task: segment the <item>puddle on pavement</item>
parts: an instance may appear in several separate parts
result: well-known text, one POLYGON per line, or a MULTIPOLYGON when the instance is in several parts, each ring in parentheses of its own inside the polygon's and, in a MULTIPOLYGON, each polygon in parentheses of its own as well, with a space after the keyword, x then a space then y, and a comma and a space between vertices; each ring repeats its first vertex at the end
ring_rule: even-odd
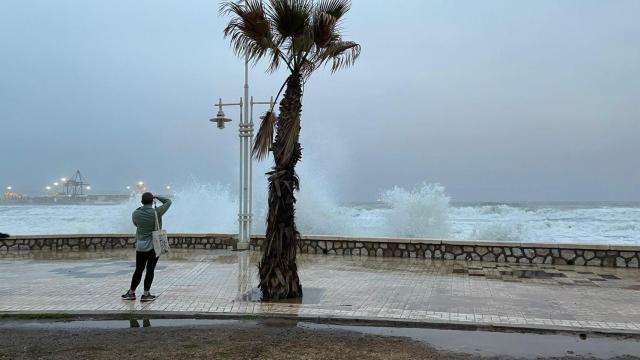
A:
POLYGON ((308 323, 299 323, 298 326, 307 329, 323 331, 329 331, 342 330, 374 335, 402 337, 410 338, 426 344, 438 350, 442 351, 480 356, 505 356, 528 359, 535 359, 541 357, 573 357, 577 358, 592 357, 606 359, 618 356, 640 356, 640 339, 632 338, 595 336, 590 334, 573 335, 567 334, 552 334, 513 333, 477 331, 407 328, 332 325, 308 323))
POLYGON ((536 270, 514 270, 512 271, 500 271, 501 275, 508 275, 519 278, 528 279, 549 279, 561 277, 562 278, 568 277, 562 273, 549 273, 544 271, 536 270))

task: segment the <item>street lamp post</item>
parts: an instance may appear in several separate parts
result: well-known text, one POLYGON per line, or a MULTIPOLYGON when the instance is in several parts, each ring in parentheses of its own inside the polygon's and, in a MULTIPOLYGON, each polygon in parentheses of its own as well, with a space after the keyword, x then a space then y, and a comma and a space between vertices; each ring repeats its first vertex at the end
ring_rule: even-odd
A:
POLYGON ((251 153, 253 141, 253 107, 260 104, 269 105, 271 110, 273 106, 273 96, 269 102, 254 102, 253 97, 249 97, 248 72, 249 62, 245 59, 245 68, 244 97, 237 103, 223 103, 221 98, 216 106, 219 108, 216 117, 209 120, 215 123, 219 129, 224 129, 226 122, 230 122, 231 118, 226 118, 223 109, 224 106, 240 106, 240 112, 239 130, 240 144, 240 172, 239 195, 239 211, 238 215, 239 223, 239 232, 238 237, 237 250, 248 250, 249 246, 251 234, 252 212, 252 160, 251 153))

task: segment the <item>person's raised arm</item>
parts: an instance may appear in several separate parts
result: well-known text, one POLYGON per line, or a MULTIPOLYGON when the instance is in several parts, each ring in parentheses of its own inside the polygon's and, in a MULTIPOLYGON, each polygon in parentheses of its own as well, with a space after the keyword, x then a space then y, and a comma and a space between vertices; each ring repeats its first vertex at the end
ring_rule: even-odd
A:
POLYGON ((168 198, 167 198, 160 196, 155 196, 154 198, 161 202, 162 204, 161 206, 157 208, 158 215, 162 216, 168 210, 172 203, 172 201, 168 198))

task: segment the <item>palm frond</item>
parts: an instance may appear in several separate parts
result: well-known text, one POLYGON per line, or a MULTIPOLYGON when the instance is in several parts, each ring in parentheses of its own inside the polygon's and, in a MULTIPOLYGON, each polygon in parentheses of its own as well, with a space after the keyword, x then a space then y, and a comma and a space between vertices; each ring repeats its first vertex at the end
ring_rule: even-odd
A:
POLYGON ((317 67, 315 63, 305 58, 302 63, 300 67, 300 72, 302 76, 305 80, 306 81, 316 69, 317 67))
POLYGON ((325 48, 333 39, 335 35, 335 31, 336 23, 337 19, 333 16, 325 12, 318 12, 314 17, 313 32, 313 36, 315 44, 318 48, 325 48))
POLYGON ((276 122, 277 118, 273 111, 268 111, 261 117, 262 121, 259 129, 256 136, 252 151, 252 155, 258 160, 264 160, 268 155, 269 150, 270 152, 270 147, 273 141, 273 135, 276 122))
POLYGON ((281 62, 282 55, 283 56, 281 51, 276 47, 276 48, 271 49, 271 52, 269 56, 270 59, 268 69, 267 67, 267 72, 269 73, 273 73, 279 69, 281 62))
POLYGON ((310 27, 312 18, 313 4, 312 0, 270 0, 270 5, 267 11, 270 19, 278 33, 283 38, 295 38, 304 35, 305 31, 310 27))
POLYGON ((294 154, 294 151, 299 144, 300 124, 300 116, 298 113, 289 123, 288 121, 286 128, 282 128, 279 130, 283 133, 281 135, 284 140, 284 144, 279 150, 278 156, 281 162, 285 163, 289 163, 294 154))
POLYGON ((347 41, 337 41, 333 42, 316 54, 314 61, 320 64, 332 63, 331 70, 333 72, 353 65, 359 56, 361 51, 361 46, 355 42, 347 41))
POLYGON ((299 56, 309 52, 314 45, 314 40, 312 32, 308 31, 301 35, 292 39, 290 48, 292 57, 299 57, 299 56))
POLYGON ((315 11, 322 13, 326 13, 332 16, 337 20, 338 20, 346 13, 350 10, 351 6, 351 0, 321 0, 316 4, 315 11))
POLYGON ((274 46, 273 36, 270 22, 261 0, 248 0, 246 4, 244 5, 230 1, 222 3, 220 9, 220 13, 224 15, 231 16, 231 20, 224 30, 224 36, 229 37, 235 53, 240 56, 244 56, 253 61, 257 61, 270 51, 274 46))

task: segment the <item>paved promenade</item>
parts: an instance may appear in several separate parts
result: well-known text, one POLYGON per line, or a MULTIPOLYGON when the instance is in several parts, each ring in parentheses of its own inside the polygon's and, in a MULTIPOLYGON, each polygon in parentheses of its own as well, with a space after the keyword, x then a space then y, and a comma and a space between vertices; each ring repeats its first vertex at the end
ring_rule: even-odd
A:
POLYGON ((325 255, 301 255, 299 259, 300 275, 306 296, 299 302, 261 303, 256 301, 254 287, 257 283, 257 253, 220 250, 177 250, 159 262, 152 292, 160 297, 154 302, 146 303, 121 301, 120 295, 127 289, 134 266, 134 250, 114 250, 97 252, 40 252, 0 253, 0 312, 174 312, 220 314, 281 315, 305 317, 319 317, 475 325, 490 325, 553 329, 592 330, 640 333, 640 270, 574 266, 530 265, 418 260, 414 259, 360 257, 325 255))

